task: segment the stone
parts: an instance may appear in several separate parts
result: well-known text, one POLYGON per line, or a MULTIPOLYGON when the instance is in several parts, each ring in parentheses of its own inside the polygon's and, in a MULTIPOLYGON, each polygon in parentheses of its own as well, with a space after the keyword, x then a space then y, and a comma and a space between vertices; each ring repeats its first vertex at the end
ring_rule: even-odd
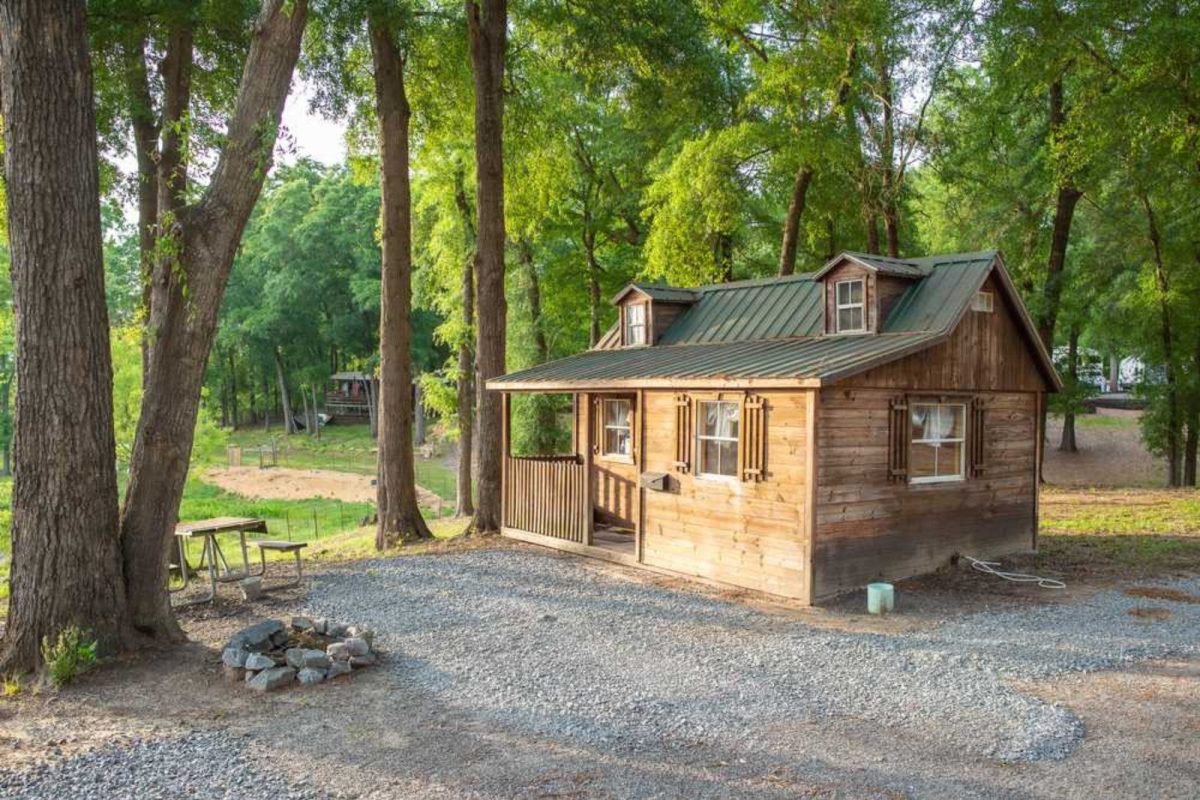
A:
POLYGON ((328 625, 327 619, 323 618, 317 618, 313 620, 313 631, 318 634, 324 635, 327 633, 328 625))
POLYGON ((305 650, 302 659, 302 666, 305 668, 324 670, 330 666, 331 660, 329 656, 323 651, 314 649, 305 650))
POLYGON ((374 665, 378 659, 374 653, 369 653, 364 655, 351 657, 349 663, 351 667, 356 668, 374 665))
POLYGON ((351 656, 347 645, 343 642, 337 642, 329 645, 326 649, 327 654, 333 661, 345 661, 351 656))
POLYGON ((364 639, 358 638, 349 638, 344 641, 347 651, 351 657, 364 656, 370 652, 370 646, 364 639))
POLYGON ((327 626, 326 634, 333 638, 341 638, 347 636, 348 625, 340 623, 329 622, 327 626))
POLYGON ((287 666, 296 669, 302 668, 304 648, 290 648, 285 651, 285 661, 287 666))
POLYGON ((290 625, 293 630, 301 632, 313 630, 314 626, 313 620, 307 617, 301 616, 293 616, 290 622, 290 625))
POLYGON ((240 580, 239 584, 244 600, 249 601, 255 601, 262 597, 263 593, 262 580, 258 577, 251 576, 240 580))
POLYGON ((238 667, 232 667, 223 663, 223 675, 226 681, 232 683, 242 682, 246 674, 246 670, 238 667))
POLYGON ((304 685, 314 685, 323 681, 327 674, 322 670, 311 668, 306 668, 301 670, 296 676, 298 681, 304 685))
POLYGON ((249 656, 249 651, 241 647, 228 646, 223 650, 222 657, 223 665, 230 668, 243 668, 249 656))
POLYGON ((246 660, 244 666, 246 670, 257 671, 274 668, 276 664, 274 660, 268 656, 258 653, 252 653, 246 660))
POLYGON ((326 679, 331 679, 351 672, 352 668, 348 662, 344 660, 333 660, 326 674, 326 679))
POLYGON ((373 646, 373 641, 375 633, 372 629, 364 626, 352 625, 347 628, 347 637, 360 638, 366 641, 369 646, 373 646))
POLYGON ((296 671, 289 667, 277 667, 261 671, 246 683, 252 690, 260 692, 274 691, 290 685, 296 676, 296 671))
POLYGON ((228 643, 227 648, 233 648, 256 652, 267 652, 278 641, 278 637, 282 634, 285 642, 287 634, 282 622, 278 620, 265 620, 248 627, 235 634, 228 643))

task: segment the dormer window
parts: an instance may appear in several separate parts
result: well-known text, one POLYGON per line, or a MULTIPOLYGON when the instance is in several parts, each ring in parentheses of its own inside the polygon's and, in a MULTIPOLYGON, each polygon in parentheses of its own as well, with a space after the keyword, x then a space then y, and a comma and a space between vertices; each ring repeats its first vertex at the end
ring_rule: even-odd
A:
POLYGON ((634 303, 624 306, 625 324, 625 345, 647 345, 646 303, 634 303))
POLYGON ((865 282, 863 278, 839 281, 835 284, 836 313, 836 333, 861 333, 866 331, 865 300, 865 282))

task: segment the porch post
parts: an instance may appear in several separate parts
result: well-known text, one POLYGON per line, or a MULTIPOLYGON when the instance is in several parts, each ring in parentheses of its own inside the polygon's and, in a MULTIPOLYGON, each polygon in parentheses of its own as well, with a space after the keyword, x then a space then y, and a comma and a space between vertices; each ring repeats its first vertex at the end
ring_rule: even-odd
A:
POLYGON ((510 474, 511 438, 510 434, 511 428, 510 418, 511 412, 511 396, 509 392, 502 392, 502 428, 501 432, 502 442, 501 475, 501 509, 500 522, 502 531, 507 525, 509 518, 510 474))
POLYGON ((590 416, 594 411, 594 405, 591 400, 591 395, 582 395, 576 392, 574 395, 577 411, 575 416, 577 452, 582 454, 585 468, 585 501, 583 505, 586 516, 584 527, 584 545, 593 545, 594 510, 593 501, 594 493, 593 489, 595 480, 592 444, 590 440, 593 423, 590 416))

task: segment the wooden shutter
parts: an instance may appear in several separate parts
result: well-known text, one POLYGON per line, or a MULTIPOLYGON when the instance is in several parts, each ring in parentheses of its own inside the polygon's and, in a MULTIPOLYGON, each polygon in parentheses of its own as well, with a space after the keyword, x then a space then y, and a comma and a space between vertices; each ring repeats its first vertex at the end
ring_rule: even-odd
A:
POLYGON ((893 482, 905 482, 908 478, 908 470, 910 427, 909 406, 906 398, 901 397, 890 400, 889 427, 889 480, 893 482))
POLYGON ((982 477, 986 469, 985 448, 985 401, 978 397, 973 399, 970 405, 971 413, 968 432, 969 448, 968 456, 969 476, 973 478, 982 477))
POLYGON ((597 396, 593 396, 590 403, 591 413, 591 435, 592 441, 591 445, 592 453, 596 455, 600 455, 602 451, 603 439, 603 409, 602 398, 597 396))
POLYGON ((692 444, 694 440, 694 432, 692 428, 692 400, 687 394, 676 394, 675 399, 675 452, 673 466, 677 472, 686 474, 690 472, 692 455, 692 444))
POLYGON ((739 465, 742 480, 758 482, 765 478, 766 430, 766 401, 762 396, 747 395, 743 401, 739 437, 739 465))

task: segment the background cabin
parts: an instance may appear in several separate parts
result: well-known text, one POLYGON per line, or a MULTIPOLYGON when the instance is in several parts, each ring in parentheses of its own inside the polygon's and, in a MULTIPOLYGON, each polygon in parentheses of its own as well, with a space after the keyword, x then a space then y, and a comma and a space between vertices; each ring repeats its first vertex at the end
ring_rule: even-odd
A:
POLYGON ((328 414, 346 417, 360 417, 365 420, 370 416, 370 391, 378 391, 378 380, 360 372, 345 371, 336 373, 329 377, 330 387, 325 394, 325 407, 328 414))
POLYGON ((762 591, 811 603, 880 579, 897 579, 936 569, 956 553, 988 557, 1035 549, 1037 542, 1039 468, 1044 395, 1062 386, 997 252, 905 259, 843 252, 816 273, 684 289, 633 284, 615 296, 620 320, 593 350, 488 381, 488 389, 505 393, 505 420, 509 420, 512 392, 569 392, 574 402, 570 453, 515 458, 505 436, 503 524, 507 536, 594 556, 762 591))

